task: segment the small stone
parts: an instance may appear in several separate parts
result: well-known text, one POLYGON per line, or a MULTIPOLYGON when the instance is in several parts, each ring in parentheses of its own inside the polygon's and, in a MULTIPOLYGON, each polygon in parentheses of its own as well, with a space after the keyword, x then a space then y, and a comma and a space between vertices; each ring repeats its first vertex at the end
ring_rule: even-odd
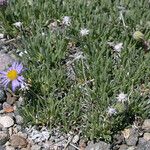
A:
POLYGON ((75 135, 72 140, 72 143, 76 144, 79 140, 79 135, 75 135))
POLYGON ((144 133, 144 134, 143 138, 147 141, 149 141, 150 139, 150 133, 144 133))
POLYGON ((146 119, 143 124, 142 127, 143 130, 150 132, 150 119, 146 119))
POLYGON ((139 136, 138 132, 134 129, 131 128, 129 132, 129 136, 126 136, 129 138, 125 138, 125 140, 127 144, 127 145, 131 146, 135 146, 137 144, 138 140, 138 136, 139 136))
POLYGON ((4 131, 0 131, 0 145, 4 145, 7 141, 9 138, 8 134, 6 134, 8 133, 4 131))
POLYGON ((19 125, 23 124, 23 119, 20 115, 16 115, 15 117, 17 125, 18 124, 19 125))
POLYGON ((110 144, 108 144, 102 141, 101 141, 97 143, 95 143, 95 144, 91 142, 85 149, 86 150, 110 150, 110 144))
POLYGON ((119 150, 127 150, 128 146, 124 144, 120 146, 119 150))
POLYGON ((15 147, 16 148, 26 148, 28 144, 27 140, 23 137, 18 135, 12 135, 10 139, 11 146, 15 147))
POLYGON ((9 116, 1 116, 0 118, 0 122, 3 126, 4 128, 8 128, 14 125, 14 120, 9 116))

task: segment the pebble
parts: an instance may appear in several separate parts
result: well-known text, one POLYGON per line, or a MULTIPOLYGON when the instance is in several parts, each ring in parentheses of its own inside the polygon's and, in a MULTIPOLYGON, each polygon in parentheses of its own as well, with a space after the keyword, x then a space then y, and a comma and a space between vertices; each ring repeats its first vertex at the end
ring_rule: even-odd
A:
POLYGON ((11 136, 10 139, 11 146, 15 147, 16 148, 26 148, 28 144, 27 140, 23 137, 18 135, 15 135, 15 134, 11 136))
POLYGON ((119 150, 127 150, 128 146, 124 144, 120 146, 119 150))
POLYGON ((150 132, 150 119, 146 119, 143 124, 142 127, 143 130, 150 132))
POLYGON ((0 122, 3 126, 4 128, 8 128, 14 125, 14 120, 9 116, 0 116, 0 122))
POLYGON ((4 131, 0 131, 0 146, 6 143, 9 138, 8 133, 4 131))
POLYGON ((19 125, 23 124, 23 119, 20 115, 16 115, 15 117, 17 125, 18 124, 19 125))
POLYGON ((144 136, 143 137, 146 141, 150 141, 150 133, 144 133, 144 136))

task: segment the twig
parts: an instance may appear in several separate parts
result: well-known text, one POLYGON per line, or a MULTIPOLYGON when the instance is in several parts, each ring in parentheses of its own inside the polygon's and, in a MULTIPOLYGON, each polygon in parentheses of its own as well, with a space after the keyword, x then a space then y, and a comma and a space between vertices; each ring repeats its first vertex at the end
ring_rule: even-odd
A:
POLYGON ((17 40, 18 39, 13 38, 13 39, 8 40, 4 42, 0 43, 0 46, 9 44, 10 43, 17 40))
MULTIPOLYGON (((72 140, 72 138, 71 141, 69 140, 68 142, 70 142, 66 144, 67 146, 65 146, 64 150, 66 150, 67 146, 70 144, 72 146, 78 150, 80 150, 78 147, 71 143, 72 140), (68 145, 67 144, 68 144, 68 145)), ((67 141, 66 139, 65 141, 67 141)))
POLYGON ((66 149, 71 142, 73 138, 73 136, 68 140, 65 139, 66 142, 67 140, 67 143, 64 148, 64 150, 66 150, 66 149))

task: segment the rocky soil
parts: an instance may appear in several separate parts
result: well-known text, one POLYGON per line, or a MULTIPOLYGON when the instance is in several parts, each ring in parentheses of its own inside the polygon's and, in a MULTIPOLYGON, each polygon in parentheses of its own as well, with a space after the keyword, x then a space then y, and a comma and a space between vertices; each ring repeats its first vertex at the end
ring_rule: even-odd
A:
MULTIPOLYGON (((0 87, 0 150, 112 150, 150 150, 150 119, 145 120, 138 126, 134 124, 129 128, 124 129, 124 130, 117 134, 113 138, 113 143, 110 144, 102 141, 95 143, 91 141, 86 141, 80 137, 80 134, 76 134, 72 132, 70 132, 67 134, 60 132, 59 128, 51 129, 53 130, 48 130, 48 128, 44 126, 41 127, 33 126, 24 127, 24 121, 22 117, 17 110, 24 105, 24 101, 23 97, 18 97, 9 91, 5 91, 0 87)), ((5 69, 10 63, 14 61, 15 58, 12 53, 8 51, 7 45, 0 44, 0 70, 5 69)))

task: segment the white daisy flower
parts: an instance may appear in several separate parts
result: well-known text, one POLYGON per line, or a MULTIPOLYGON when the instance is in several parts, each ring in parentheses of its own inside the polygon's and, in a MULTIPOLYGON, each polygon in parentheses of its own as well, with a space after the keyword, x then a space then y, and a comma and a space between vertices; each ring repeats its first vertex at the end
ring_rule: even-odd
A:
POLYGON ((71 23, 71 18, 68 16, 64 16, 62 22, 63 24, 69 26, 71 23))
POLYGON ((117 97, 118 102, 123 102, 127 101, 128 98, 126 93, 125 95, 122 91, 117 97))
POLYGON ((81 28, 80 32, 81 36, 85 36, 89 34, 89 30, 85 28, 81 28))
POLYGON ((123 47, 123 43, 119 43, 114 46, 114 51, 119 52, 121 52, 121 50, 123 47))
POLYGON ((23 23, 21 22, 17 22, 15 23, 12 24, 17 28, 20 28, 21 27, 23 23))
POLYGON ((108 111, 107 111, 110 116, 115 115, 117 112, 115 108, 109 107, 108 106, 108 111))

